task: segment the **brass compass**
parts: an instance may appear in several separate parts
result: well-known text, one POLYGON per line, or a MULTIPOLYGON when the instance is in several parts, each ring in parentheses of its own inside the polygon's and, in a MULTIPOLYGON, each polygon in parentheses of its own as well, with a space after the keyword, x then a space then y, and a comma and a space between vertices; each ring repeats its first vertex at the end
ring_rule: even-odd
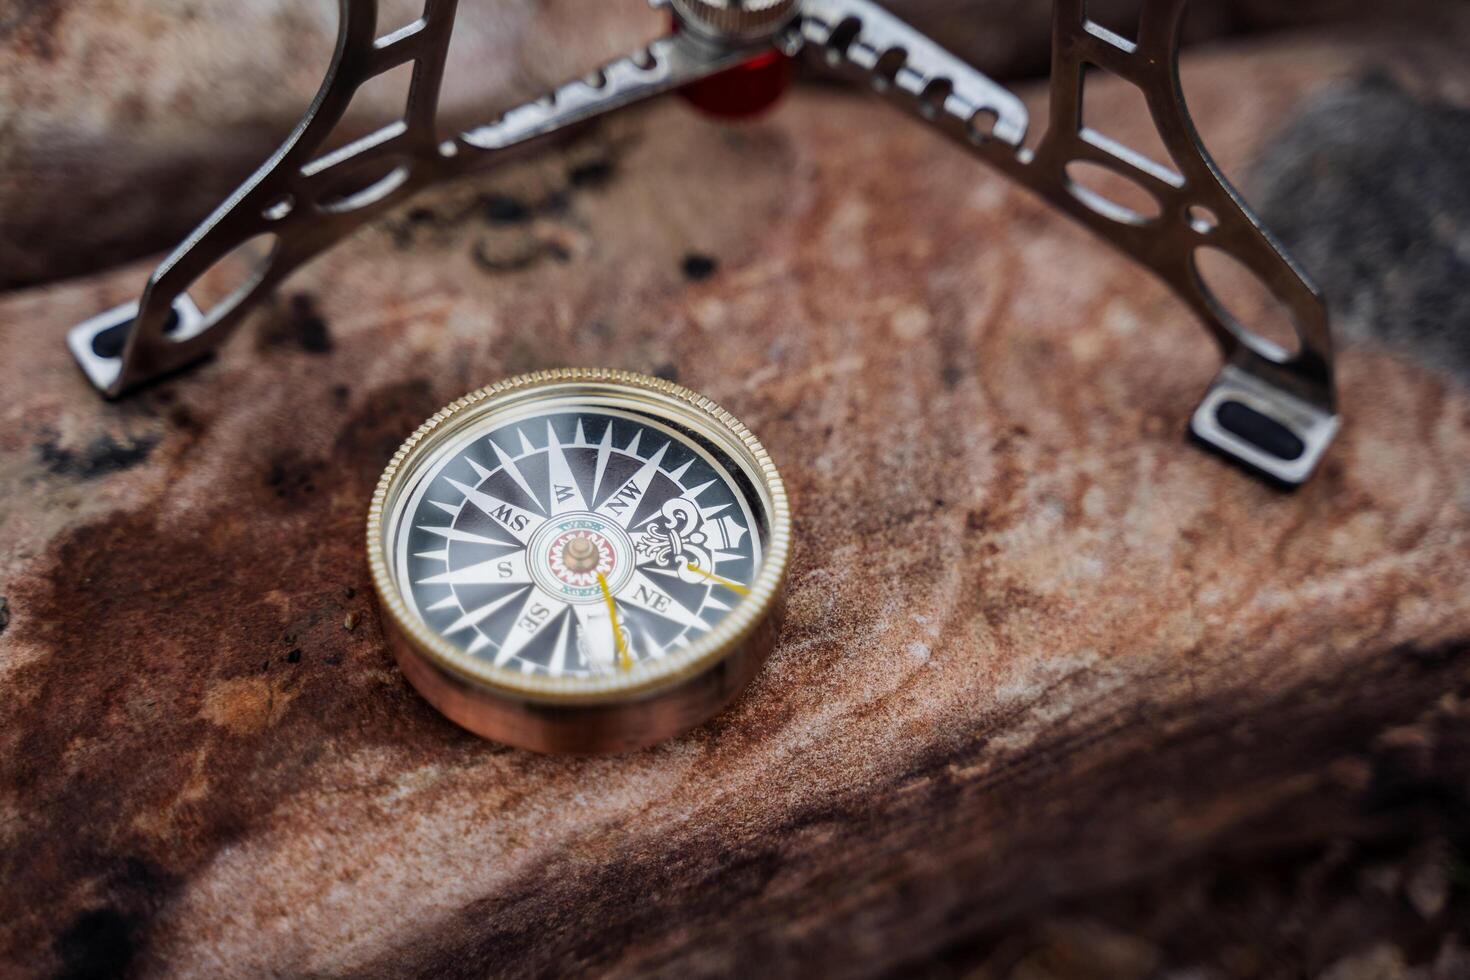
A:
POLYGON ((762 445, 741 423, 703 396, 663 380, 612 370, 569 369, 518 376, 475 392, 442 409, 410 436, 386 468, 371 504, 366 542, 390 646, 409 681, 440 711, 469 730, 499 741, 541 751, 617 751, 644 746, 687 730, 719 710, 745 687, 769 649, 789 548, 790 518, 782 481, 762 445))

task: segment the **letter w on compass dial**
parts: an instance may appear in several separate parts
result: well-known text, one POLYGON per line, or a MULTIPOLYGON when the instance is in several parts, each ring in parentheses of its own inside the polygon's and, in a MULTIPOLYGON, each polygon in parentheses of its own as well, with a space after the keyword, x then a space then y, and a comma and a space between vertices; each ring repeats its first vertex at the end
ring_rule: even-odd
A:
POLYGON ((737 480, 738 467, 726 455, 682 431, 635 412, 600 407, 537 414, 476 432, 444 452, 429 470, 410 508, 411 528, 398 539, 400 566, 407 570, 409 603, 426 624, 467 654, 511 669, 554 676, 587 676, 678 653, 729 613, 755 577, 761 562, 761 536, 745 481, 737 480))

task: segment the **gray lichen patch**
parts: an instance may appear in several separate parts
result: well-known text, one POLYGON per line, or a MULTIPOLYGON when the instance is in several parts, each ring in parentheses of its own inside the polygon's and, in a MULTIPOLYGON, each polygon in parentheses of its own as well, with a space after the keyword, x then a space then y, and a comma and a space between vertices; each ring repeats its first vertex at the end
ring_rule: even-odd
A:
POLYGON ((1349 338, 1380 342, 1470 382, 1470 201, 1470 109, 1417 98, 1386 77, 1375 74, 1327 91, 1295 117, 1264 153, 1251 184, 1264 221, 1325 290, 1336 326, 1349 338))

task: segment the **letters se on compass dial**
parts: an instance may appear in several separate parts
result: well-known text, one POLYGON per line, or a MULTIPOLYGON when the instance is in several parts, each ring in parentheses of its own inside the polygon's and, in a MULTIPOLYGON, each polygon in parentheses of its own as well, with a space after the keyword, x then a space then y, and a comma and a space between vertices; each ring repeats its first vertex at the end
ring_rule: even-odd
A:
POLYGON ((513 379, 463 399, 424 424, 385 473, 370 521, 369 546, 391 640, 410 680, 452 719, 491 737, 540 749, 630 747, 690 726, 738 692, 764 651, 746 652, 783 579, 789 524, 781 481, 753 434, 702 397, 666 382, 618 372, 565 371, 513 379), (608 706, 625 699, 630 711, 611 711, 608 706))

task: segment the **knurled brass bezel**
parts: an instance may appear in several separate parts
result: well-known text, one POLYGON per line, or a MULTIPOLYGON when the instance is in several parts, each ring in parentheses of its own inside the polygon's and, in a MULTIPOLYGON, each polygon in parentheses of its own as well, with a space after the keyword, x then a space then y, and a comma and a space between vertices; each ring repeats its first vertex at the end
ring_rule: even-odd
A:
POLYGON ((785 579, 790 547, 790 514, 784 483, 764 447, 739 420, 703 395, 671 382, 627 371, 590 368, 571 368, 536 372, 512 377, 472 392, 435 413, 403 443, 382 474, 372 499, 367 522, 367 548, 373 582, 382 610, 419 656, 456 679, 494 696, 540 704, 606 704, 649 696, 698 675, 739 649, 774 606, 785 579), (408 609, 390 570, 385 521, 410 483, 417 465, 447 440, 488 417, 515 412, 535 402, 566 396, 601 398, 616 406, 642 408, 662 419, 675 421, 720 446, 743 470, 754 488, 768 531, 762 563, 748 593, 713 630, 674 655, 637 663, 631 670, 590 677, 546 677, 504 667, 468 655, 428 627, 408 609))

